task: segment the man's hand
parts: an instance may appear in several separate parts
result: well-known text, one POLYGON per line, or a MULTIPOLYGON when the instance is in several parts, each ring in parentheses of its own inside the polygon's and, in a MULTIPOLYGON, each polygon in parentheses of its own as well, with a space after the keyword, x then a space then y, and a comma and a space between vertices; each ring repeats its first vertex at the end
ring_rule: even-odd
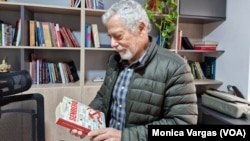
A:
POLYGON ((85 133, 84 135, 81 131, 75 130, 77 129, 70 130, 70 134, 74 135, 78 137, 83 138, 87 136, 90 137, 90 141, 121 141, 121 131, 117 130, 113 128, 105 128, 103 129, 99 129, 91 131, 86 135, 85 133))
POLYGON ((90 137, 90 141, 121 141, 121 131, 113 128, 102 128, 104 129, 100 129, 94 130, 89 132, 88 135, 90 137))
POLYGON ((82 132, 75 129, 72 130, 70 130, 70 134, 74 135, 78 137, 83 138, 87 135, 82 133, 82 132))

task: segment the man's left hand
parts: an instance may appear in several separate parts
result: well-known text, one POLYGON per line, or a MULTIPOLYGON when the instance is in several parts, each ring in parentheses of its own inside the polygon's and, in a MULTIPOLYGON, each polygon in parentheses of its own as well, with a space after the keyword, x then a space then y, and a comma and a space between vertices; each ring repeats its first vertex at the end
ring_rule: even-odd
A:
POLYGON ((90 137, 90 141, 121 141, 121 131, 113 128, 102 128, 104 129, 100 129, 94 130, 89 132, 88 135, 90 137))

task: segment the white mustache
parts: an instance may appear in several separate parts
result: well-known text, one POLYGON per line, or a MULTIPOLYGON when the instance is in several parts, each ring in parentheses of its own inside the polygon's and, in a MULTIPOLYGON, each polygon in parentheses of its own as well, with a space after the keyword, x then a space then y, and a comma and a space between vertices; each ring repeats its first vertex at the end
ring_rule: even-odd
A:
POLYGON ((119 46, 116 48, 116 52, 117 50, 118 52, 124 50, 126 50, 126 48, 121 46, 119 46))

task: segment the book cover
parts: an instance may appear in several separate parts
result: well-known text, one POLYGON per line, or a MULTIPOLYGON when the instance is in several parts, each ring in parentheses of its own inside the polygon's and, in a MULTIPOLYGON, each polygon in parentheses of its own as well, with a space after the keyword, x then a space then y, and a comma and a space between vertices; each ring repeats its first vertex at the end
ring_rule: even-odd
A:
POLYGON ((186 36, 182 37, 182 46, 184 49, 191 50, 193 49, 193 46, 189 40, 188 37, 184 37, 186 36))
POLYGON ((49 22, 49 28, 51 39, 52 45, 53 47, 57 47, 57 37, 56 32, 55 23, 51 22, 49 22))
POLYGON ((18 30, 21 30, 19 28, 19 24, 20 20, 19 18, 16 22, 15 29, 14 27, 14 32, 12 41, 12 45, 15 46, 16 46, 17 38, 18 30))
POLYGON ((40 24, 41 22, 40 21, 36 21, 36 32, 37 36, 36 34, 37 39, 36 37, 38 45, 39 46, 44 46, 45 44, 44 40, 43 35, 42 25, 40 24))
POLYGON ((74 83, 75 82, 79 80, 79 78, 76 67, 73 61, 70 61, 67 63, 70 70, 71 74, 73 78, 74 83))
POLYGON ((32 46, 36 46, 36 21, 34 20, 29 20, 29 45, 32 46))
POLYGON ((52 42, 50 30, 49 26, 49 22, 41 22, 42 24, 43 36, 46 48, 47 47, 52 47, 52 42))
POLYGON ((204 66, 205 70, 205 74, 206 78, 215 80, 216 65, 216 57, 206 56, 204 58, 205 68, 204 66))
POLYGON ((98 28, 97 24, 91 24, 92 32, 92 37, 94 45, 95 48, 99 48, 100 47, 99 34, 98 28))
POLYGON ((86 105, 68 97, 64 96, 62 102, 60 102, 56 108, 55 114, 56 116, 56 124, 60 125, 69 129, 76 129, 83 132, 85 134, 87 134, 89 131, 106 127, 104 113, 98 110, 96 110, 86 105))
POLYGON ((92 40, 93 42, 92 37, 92 30, 91 25, 87 24, 85 24, 85 36, 84 41, 85 39, 85 48, 91 48, 93 45, 92 40))
POLYGON ((200 62, 196 61, 194 62, 198 72, 199 76, 199 78, 203 80, 206 79, 206 78, 201 67, 200 62))
POLYGON ((61 33, 60 28, 58 23, 55 24, 56 38, 57 39, 56 46, 59 47, 63 47, 64 46, 63 39, 61 33))

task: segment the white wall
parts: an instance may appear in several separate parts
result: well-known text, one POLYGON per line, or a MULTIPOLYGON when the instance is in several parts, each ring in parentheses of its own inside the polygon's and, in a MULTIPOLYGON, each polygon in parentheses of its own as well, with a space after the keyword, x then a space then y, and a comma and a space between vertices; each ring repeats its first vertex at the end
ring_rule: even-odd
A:
POLYGON ((250 51, 250 27, 249 25, 250 21, 250 17, 245 15, 250 12, 249 5, 250 7, 250 0, 243 0, 239 1, 233 0, 227 0, 227 19, 222 23, 217 23, 207 24, 204 29, 208 35, 205 40, 217 40, 219 43, 218 49, 225 50, 225 53, 223 54, 217 59, 216 79, 223 81, 223 85, 218 89, 222 90, 227 91, 226 85, 236 85, 239 89, 248 100, 250 100, 250 75, 249 77, 250 69, 250 57, 249 59, 250 51), (218 27, 209 33, 208 34, 213 27, 218 27))

